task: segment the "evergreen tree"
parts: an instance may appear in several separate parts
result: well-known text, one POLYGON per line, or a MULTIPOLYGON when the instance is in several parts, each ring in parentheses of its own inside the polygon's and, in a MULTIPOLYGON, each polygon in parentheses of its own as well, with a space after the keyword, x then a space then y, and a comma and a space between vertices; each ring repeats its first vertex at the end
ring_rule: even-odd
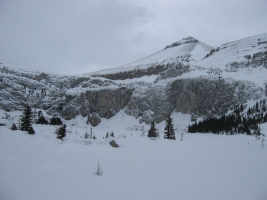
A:
POLYGON ((32 127, 32 111, 29 105, 27 105, 23 112, 23 115, 21 119, 21 129, 22 131, 26 131, 30 134, 34 134, 35 133, 32 127))
POLYGON ((63 142, 63 139, 66 135, 66 125, 65 124, 63 125, 58 129, 57 128, 56 135, 57 133, 57 138, 62 140, 63 142))
POLYGON ((151 126, 148 132, 148 137, 152 139, 156 138, 157 136, 157 130, 155 126, 155 121, 153 120, 151 124, 151 126))
POLYGON ((166 119, 166 124, 164 134, 164 138, 166 139, 170 139, 174 140, 176 139, 175 136, 175 132, 173 126, 172 119, 169 114, 168 117, 166 119))
POLYGON ((259 127, 261 123, 267 122, 267 115, 263 108, 264 102, 263 100, 259 103, 257 102, 253 108, 248 108, 248 111, 242 110, 242 105, 237 107, 233 112, 223 116, 219 117, 214 117, 205 119, 197 123, 188 126, 188 132, 194 133, 198 132, 201 133, 205 133, 210 132, 216 134, 224 134, 229 135, 229 134, 233 135, 239 133, 250 135, 254 135, 258 139, 262 134, 259 127))

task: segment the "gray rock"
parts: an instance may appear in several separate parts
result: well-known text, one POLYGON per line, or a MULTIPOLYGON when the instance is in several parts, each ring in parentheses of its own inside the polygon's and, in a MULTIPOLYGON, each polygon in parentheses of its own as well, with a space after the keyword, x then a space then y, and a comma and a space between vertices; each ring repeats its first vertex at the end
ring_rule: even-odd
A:
POLYGON ((108 143, 114 148, 119 148, 119 145, 113 140, 108 143))
POLYGON ((90 115, 88 115, 88 118, 86 123, 89 124, 89 123, 93 126, 97 126, 101 121, 101 119, 97 113, 94 112, 90 115))

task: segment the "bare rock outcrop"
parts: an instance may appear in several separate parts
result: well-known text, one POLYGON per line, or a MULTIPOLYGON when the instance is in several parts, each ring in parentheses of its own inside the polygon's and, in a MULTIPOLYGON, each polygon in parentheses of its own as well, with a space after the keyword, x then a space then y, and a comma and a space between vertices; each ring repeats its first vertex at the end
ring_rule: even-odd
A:
POLYGON ((128 89, 124 87, 119 88, 115 88, 98 90, 89 90, 75 97, 71 97, 65 104, 63 111, 61 112, 62 116, 66 119, 71 119, 80 114, 85 117, 93 113, 97 113, 100 118, 106 118, 108 119, 114 116, 118 112, 125 107, 128 103, 132 94, 132 89, 128 89))
POLYGON ((89 124, 90 124, 95 127, 96 126, 101 122, 101 118, 99 116, 96 112, 94 112, 90 115, 88 115, 88 118, 86 123, 89 124))
POLYGON ((248 100, 253 99, 257 99, 261 97, 263 93, 262 88, 255 86, 255 84, 248 82, 230 80, 218 79, 216 80, 200 78, 201 79, 190 79, 180 80, 174 81, 171 85, 170 89, 170 93, 176 94, 175 96, 176 100, 175 107, 176 111, 184 113, 192 114, 200 116, 212 116, 224 114, 228 110, 239 104, 244 103, 248 100))

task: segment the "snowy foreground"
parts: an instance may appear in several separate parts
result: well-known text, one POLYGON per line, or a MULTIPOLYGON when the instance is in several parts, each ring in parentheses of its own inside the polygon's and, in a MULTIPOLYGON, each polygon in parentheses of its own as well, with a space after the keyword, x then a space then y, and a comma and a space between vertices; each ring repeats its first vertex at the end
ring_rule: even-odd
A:
MULTIPOLYGON (((180 133, 177 132, 176 141, 164 140, 161 135, 158 140, 150 140, 146 137, 141 137, 141 130, 120 130, 120 125, 114 126, 115 140, 120 147, 115 149, 109 145, 110 139, 102 139, 108 130, 100 127, 93 130, 98 139, 91 140, 92 144, 83 138, 85 131, 83 127, 67 124, 69 128, 65 141, 57 140, 54 132, 56 127, 43 125, 34 125, 36 135, 31 135, 21 131, 11 131, 9 125, 0 127, 0 200, 7 200, 97 200, 173 200, 267 200, 267 145, 263 149, 260 141, 256 141, 254 136, 238 135, 234 136, 203 134, 193 134, 185 133, 182 141, 180 141, 180 133), (99 161, 103 170, 103 176, 92 175, 96 168, 99 161)), ((267 127, 265 123, 261 128, 266 135, 267 127)), ((165 126, 161 123, 160 130, 165 126)))

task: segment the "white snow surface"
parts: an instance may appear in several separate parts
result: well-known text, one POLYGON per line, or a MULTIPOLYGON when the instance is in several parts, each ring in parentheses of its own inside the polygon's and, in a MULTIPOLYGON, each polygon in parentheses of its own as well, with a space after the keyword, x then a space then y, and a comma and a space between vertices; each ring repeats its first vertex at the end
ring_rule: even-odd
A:
POLYGON ((220 46, 220 47, 219 51, 215 52, 210 56, 201 60, 198 64, 199 65, 205 67, 219 68, 223 70, 227 65, 228 63, 235 62, 241 62, 245 60, 244 56, 250 54, 251 58, 254 53, 267 51, 266 45, 267 37, 267 33, 263 33, 263 34, 253 36, 239 40, 231 42, 226 43, 220 46))
MULTIPOLYGON (((130 71, 140 69, 145 69, 151 66, 159 64, 165 64, 173 62, 179 62, 185 56, 186 56, 190 57, 189 61, 191 61, 187 64, 192 63, 194 63, 198 61, 208 54, 213 47, 210 46, 200 41, 191 43, 182 43, 187 41, 185 37, 184 39, 181 40, 181 45, 176 46, 164 49, 149 56, 132 63, 118 67, 114 68, 91 73, 87 74, 88 75, 109 74, 118 73, 122 71, 130 71)), ((191 37, 187 38, 193 39, 195 39, 191 37)))
MULTIPOLYGON (((173 113, 172 115, 175 126, 177 140, 173 141, 163 139, 164 122, 156 125, 160 133, 160 138, 153 141, 142 135, 141 127, 147 132, 150 126, 143 124, 139 124, 138 120, 121 112, 109 120, 102 121, 100 125, 92 129, 98 140, 83 139, 86 129, 89 134, 91 127, 86 125, 86 119, 81 117, 65 122, 67 126, 67 135, 64 141, 56 139, 55 130, 57 126, 41 125, 33 125, 36 135, 30 135, 25 132, 10 130, 11 124, 17 122, 20 112, 7 113, 11 118, 5 119, 7 115, 1 110, 0 115, 0 124, 5 122, 6 126, 0 126, 0 200, 62 200, 73 199, 86 200, 90 199, 101 200, 117 200, 121 199, 134 200, 145 200, 149 199, 160 200, 175 200, 179 199, 188 200, 267 200, 267 145, 263 149, 260 141, 255 141, 255 137, 242 135, 231 136, 207 134, 191 134, 184 132, 190 121, 190 116, 179 113, 173 113), (112 148, 109 144, 112 138, 104 139, 105 134, 114 131, 115 139, 120 148, 112 148), (99 160, 104 175, 98 176, 92 174, 96 168, 99 160), (180 141, 180 134, 184 133, 183 141, 180 141)), ((263 133, 267 134, 267 124, 263 124, 261 128, 263 133)))

